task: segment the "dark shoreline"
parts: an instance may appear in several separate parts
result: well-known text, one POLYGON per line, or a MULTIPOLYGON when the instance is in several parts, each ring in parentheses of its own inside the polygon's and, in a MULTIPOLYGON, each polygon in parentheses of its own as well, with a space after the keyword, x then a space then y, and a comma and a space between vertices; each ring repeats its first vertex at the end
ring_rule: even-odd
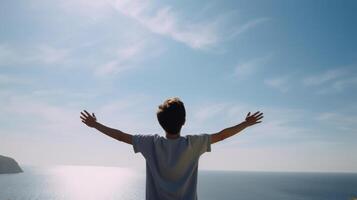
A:
POLYGON ((16 161, 16 160, 10 157, 8 157, 0 155, 0 174, 7 174, 22 173, 23 171, 19 165, 16 161))

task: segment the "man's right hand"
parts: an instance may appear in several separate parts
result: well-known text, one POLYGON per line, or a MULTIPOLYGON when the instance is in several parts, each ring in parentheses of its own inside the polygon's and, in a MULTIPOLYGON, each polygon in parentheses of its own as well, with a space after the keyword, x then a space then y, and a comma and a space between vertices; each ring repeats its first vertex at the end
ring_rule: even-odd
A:
POLYGON ((94 127, 96 125, 97 121, 96 117, 94 113, 91 114, 93 115, 89 114, 85 109, 83 114, 83 112, 81 112, 81 114, 80 118, 81 118, 83 123, 90 127, 94 127))

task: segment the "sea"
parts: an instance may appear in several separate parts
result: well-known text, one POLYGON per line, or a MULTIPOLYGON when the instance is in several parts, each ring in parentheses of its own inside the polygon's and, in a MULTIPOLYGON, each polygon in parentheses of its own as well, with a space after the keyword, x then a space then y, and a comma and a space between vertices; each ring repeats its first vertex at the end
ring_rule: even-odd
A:
MULTIPOLYGON (((28 166, 23 168, 24 173, 12 174, 4 174, 0 175, 0 200, 145 200, 145 171, 135 170, 127 168, 113 167, 87 166, 65 166, 43 167, 32 167, 28 166)), ((311 172, 260 172, 238 171, 213 171, 199 170, 198 175, 198 200, 357 200, 357 173, 333 173, 311 172)))

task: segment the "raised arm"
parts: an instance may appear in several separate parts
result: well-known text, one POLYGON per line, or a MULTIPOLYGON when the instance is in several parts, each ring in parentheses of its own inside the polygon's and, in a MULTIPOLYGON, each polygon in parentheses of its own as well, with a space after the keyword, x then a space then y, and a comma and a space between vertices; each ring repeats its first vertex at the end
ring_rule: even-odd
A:
POLYGON ((128 144, 132 144, 132 135, 125 133, 119 130, 108 127, 98 122, 94 113, 90 114, 85 110, 82 112, 81 113, 80 119, 81 118, 83 123, 90 127, 94 128, 103 133, 117 140, 124 142, 128 144))
POLYGON ((258 120, 261 120, 263 117, 263 113, 262 113, 258 111, 252 115, 250 115, 250 111, 247 115, 245 121, 237 125, 224 129, 221 131, 217 133, 211 134, 211 144, 221 141, 238 133, 244 129, 248 127, 262 122, 258 120))

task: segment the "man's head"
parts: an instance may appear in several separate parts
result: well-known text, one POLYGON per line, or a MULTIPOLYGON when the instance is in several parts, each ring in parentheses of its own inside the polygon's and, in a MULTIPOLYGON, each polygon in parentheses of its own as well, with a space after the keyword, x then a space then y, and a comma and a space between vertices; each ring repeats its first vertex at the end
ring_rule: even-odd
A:
POLYGON ((164 101, 164 103, 158 106, 157 117, 158 120, 162 128, 169 134, 179 134, 182 126, 184 125, 186 117, 186 113, 185 108, 183 103, 179 98, 175 97, 168 99, 164 101))

